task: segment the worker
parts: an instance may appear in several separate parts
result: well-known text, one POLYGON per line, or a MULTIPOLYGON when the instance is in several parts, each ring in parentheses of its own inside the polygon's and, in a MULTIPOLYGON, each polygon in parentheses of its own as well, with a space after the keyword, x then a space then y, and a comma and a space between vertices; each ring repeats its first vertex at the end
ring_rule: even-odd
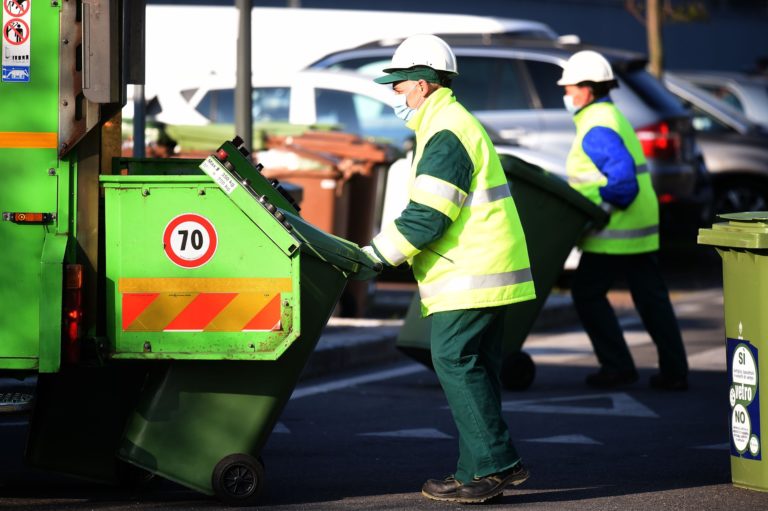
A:
POLYGON ((374 81, 394 87, 395 112, 415 134, 416 143, 409 186, 409 203, 396 219, 383 228, 368 247, 362 248, 373 258, 394 267, 409 261, 419 288, 422 315, 431 317, 431 358, 436 373, 446 397, 459 434, 459 457, 455 473, 443 479, 430 479, 422 486, 422 494, 430 499, 466 503, 480 503, 502 494, 505 488, 521 484, 530 476, 513 444, 501 411, 500 371, 502 360, 502 331, 505 305, 536 298, 524 234, 500 160, 484 128, 457 100, 449 85, 458 74, 455 55, 447 43, 434 35, 419 34, 407 38, 398 46, 384 75, 374 81))
POLYGON ((650 387, 668 390, 684 390, 688 388, 686 355, 680 331, 659 266, 658 203, 641 145, 631 125, 610 99, 610 90, 618 86, 609 62, 596 51, 580 51, 568 58, 558 85, 565 87, 564 104, 574 117, 576 136, 567 158, 567 177, 570 185, 610 214, 608 224, 599 231, 589 233, 578 243, 583 252, 572 282, 572 298, 579 317, 591 341, 601 369, 587 376, 586 383, 592 387, 609 388, 636 383, 638 373, 614 311, 606 295, 618 277, 625 277, 636 308, 657 349, 659 372, 650 377, 650 387))

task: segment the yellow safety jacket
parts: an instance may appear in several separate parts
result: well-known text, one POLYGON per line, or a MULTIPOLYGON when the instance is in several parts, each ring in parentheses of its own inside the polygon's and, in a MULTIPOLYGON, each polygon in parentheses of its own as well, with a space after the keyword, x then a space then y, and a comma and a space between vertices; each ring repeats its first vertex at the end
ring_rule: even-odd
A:
POLYGON ((458 103, 449 88, 441 88, 429 96, 407 125, 416 132, 417 145, 413 161, 409 197, 410 201, 433 208, 447 216, 452 221, 442 236, 425 247, 414 247, 392 222, 373 240, 373 247, 394 267, 406 261, 411 262, 421 297, 422 314, 426 316, 435 312, 499 306, 535 298, 535 292, 523 229, 501 164, 490 140, 479 122, 458 103), (448 129, 459 139, 473 166, 469 195, 450 182, 429 175, 416 175, 416 170, 431 136, 448 129))
POLYGON ((579 243, 580 248, 586 252, 612 254, 631 254, 648 252, 658 250, 659 246, 658 226, 659 222, 658 203, 641 145, 632 126, 620 111, 610 102, 599 102, 588 105, 574 115, 577 133, 567 159, 566 169, 569 184, 595 203, 611 212, 610 221, 602 230, 588 233, 579 243), (607 127, 618 133, 633 159, 640 192, 626 209, 614 209, 602 200, 599 189, 607 184, 607 178, 598 168, 583 148, 582 142, 589 130, 597 126, 607 127))

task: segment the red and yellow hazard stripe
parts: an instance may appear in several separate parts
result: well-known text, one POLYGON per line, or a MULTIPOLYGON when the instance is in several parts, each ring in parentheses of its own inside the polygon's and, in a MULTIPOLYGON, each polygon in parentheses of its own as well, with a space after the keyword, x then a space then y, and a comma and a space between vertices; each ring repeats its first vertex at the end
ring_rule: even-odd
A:
POLYGON ((49 148, 53 149, 57 148, 57 132, 0 132, 0 149, 29 148, 49 148))
POLYGON ((281 293, 292 291, 291 278, 123 278, 118 281, 118 290, 121 296, 122 314, 122 330, 128 332, 229 332, 272 331, 281 329, 281 293))

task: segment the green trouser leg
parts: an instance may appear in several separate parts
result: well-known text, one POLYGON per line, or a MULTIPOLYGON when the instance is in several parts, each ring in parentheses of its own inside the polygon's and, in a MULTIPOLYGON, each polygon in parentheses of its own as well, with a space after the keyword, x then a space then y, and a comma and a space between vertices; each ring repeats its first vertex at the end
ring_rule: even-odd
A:
POLYGON ((501 412, 501 387, 499 378, 502 361, 503 306, 493 308, 440 312, 432 314, 431 349, 433 365, 446 397, 459 433, 459 449, 460 453, 455 478, 461 482, 468 482, 474 477, 482 477, 503 471, 515 465, 520 458, 511 441, 508 429, 501 412))

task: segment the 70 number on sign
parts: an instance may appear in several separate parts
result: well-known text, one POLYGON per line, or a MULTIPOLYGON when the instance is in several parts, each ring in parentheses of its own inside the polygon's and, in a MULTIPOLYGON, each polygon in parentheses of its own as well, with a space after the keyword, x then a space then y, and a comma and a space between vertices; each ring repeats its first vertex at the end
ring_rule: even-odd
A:
POLYGON ((214 255, 217 244, 217 237, 216 230, 207 218, 194 214, 184 214, 176 217, 168 223, 165 229, 163 239, 165 252, 171 261, 184 268, 196 268, 208 262, 214 255))

